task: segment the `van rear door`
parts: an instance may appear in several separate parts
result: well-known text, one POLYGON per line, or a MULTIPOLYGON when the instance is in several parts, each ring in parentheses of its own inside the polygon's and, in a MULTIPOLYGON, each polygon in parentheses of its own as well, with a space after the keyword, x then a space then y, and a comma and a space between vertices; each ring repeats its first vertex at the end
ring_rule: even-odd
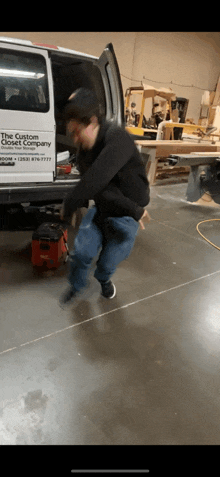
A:
POLYGON ((105 48, 103 52, 98 60, 97 64, 101 72, 104 85, 106 100, 106 120, 112 120, 122 127, 124 124, 124 104, 123 91, 121 82, 120 73, 116 57, 113 46, 110 42, 105 48))
POLYGON ((47 51, 31 47, 11 44, 0 42, 0 183, 49 182, 53 181, 55 168, 55 130, 54 107, 51 67, 47 51))

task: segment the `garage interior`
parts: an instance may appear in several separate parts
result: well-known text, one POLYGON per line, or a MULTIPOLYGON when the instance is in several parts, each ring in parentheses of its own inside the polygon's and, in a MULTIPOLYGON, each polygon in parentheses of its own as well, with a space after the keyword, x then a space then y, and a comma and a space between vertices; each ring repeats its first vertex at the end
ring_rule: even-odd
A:
MULTIPOLYGON (((152 220, 143 230, 139 230, 134 249, 128 259, 120 264, 114 277, 117 293, 116 297, 109 301, 101 297, 99 285, 91 274, 89 287, 74 303, 68 311, 61 310, 58 303, 59 294, 66 286, 66 264, 54 272, 49 271, 40 276, 35 274, 30 259, 32 230, 2 230, 0 235, 1 327, 0 355, 1 371, 0 444, 5 445, 144 445, 149 446, 220 445, 220 428, 219 421, 220 319, 219 310, 220 250, 219 222, 214 220, 201 225, 201 231, 216 248, 199 235, 196 226, 202 221, 220 218, 219 204, 202 201, 187 202, 188 173, 184 175, 158 177, 151 186, 151 200, 147 208, 152 220)), ((220 34, 216 32, 169 32, 1 32, 0 36, 5 36, 49 43, 99 56, 109 40, 113 43, 118 61, 124 94, 128 87, 144 81, 155 87, 171 87, 177 95, 189 99, 187 115, 197 125, 200 118, 202 90, 214 91, 220 74, 220 34)), ((69 226, 68 245, 72 247, 77 227, 69 226)), ((216 130, 215 145, 220 146, 216 130)), ((54 68, 60 68, 58 59, 54 64, 54 68)))

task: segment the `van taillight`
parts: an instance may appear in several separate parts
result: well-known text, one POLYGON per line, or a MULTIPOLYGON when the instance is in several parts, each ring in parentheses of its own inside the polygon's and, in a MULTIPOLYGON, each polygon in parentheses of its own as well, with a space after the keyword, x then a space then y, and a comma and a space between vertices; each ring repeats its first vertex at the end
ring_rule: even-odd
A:
POLYGON ((34 43, 32 42, 33 45, 38 46, 49 48, 58 49, 58 47, 54 45, 39 43, 34 42, 34 43))

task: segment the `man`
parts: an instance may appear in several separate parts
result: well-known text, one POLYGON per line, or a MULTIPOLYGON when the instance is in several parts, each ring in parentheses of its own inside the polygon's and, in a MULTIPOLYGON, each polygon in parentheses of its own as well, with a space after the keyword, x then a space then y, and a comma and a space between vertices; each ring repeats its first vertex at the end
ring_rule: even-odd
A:
POLYGON ((95 278, 100 282, 102 295, 110 299, 116 295, 116 288, 111 279, 119 263, 129 256, 134 244, 139 225, 144 228, 143 219, 148 220, 149 216, 144 208, 149 202, 149 184, 147 179, 143 162, 133 140, 125 130, 106 121, 100 114, 98 101, 93 92, 80 87, 70 98, 65 109, 64 117, 66 121, 68 133, 77 149, 77 163, 81 178, 77 186, 66 195, 62 208, 61 216, 62 220, 68 220, 77 209, 85 205, 85 201, 94 200, 95 206, 90 209, 83 219, 76 237, 73 250, 70 254, 69 287, 60 297, 60 303, 61 307, 71 302, 76 294, 86 286, 88 271, 93 260, 101 249, 94 274, 95 278))

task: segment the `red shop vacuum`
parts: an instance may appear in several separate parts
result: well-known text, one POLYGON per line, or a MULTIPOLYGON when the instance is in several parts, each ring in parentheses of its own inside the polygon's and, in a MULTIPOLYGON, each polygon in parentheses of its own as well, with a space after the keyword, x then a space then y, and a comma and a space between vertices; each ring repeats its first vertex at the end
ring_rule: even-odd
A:
POLYGON ((32 258, 31 258, 33 266, 36 267, 50 269, 58 268, 61 264, 66 262, 68 257, 69 253, 67 242, 67 225, 58 223, 42 223, 38 228, 32 235, 32 258))

